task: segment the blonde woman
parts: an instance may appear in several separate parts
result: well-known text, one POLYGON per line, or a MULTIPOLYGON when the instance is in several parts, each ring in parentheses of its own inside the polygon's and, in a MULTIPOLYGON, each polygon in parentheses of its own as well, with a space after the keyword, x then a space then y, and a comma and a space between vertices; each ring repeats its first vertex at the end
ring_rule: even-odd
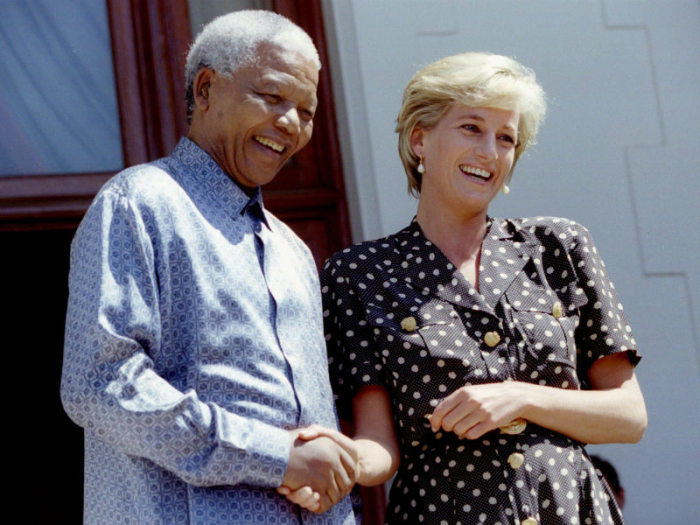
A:
MULTIPOLYGON (((338 442, 357 451, 360 459, 359 483, 370 485, 386 481, 400 464, 389 496, 386 523, 506 524, 623 523, 622 517, 609 486, 596 472, 585 449, 585 443, 638 442, 646 427, 646 408, 633 370, 640 358, 622 308, 587 229, 571 220, 548 217, 504 219, 489 216, 487 208, 499 191, 506 191, 516 162, 534 141, 545 112, 545 94, 531 71, 510 58, 486 53, 465 53, 441 59, 419 71, 407 85, 398 121, 399 153, 408 177, 409 191, 419 198, 417 215, 408 227, 383 239, 357 244, 332 256, 322 271, 325 324, 332 379, 341 417, 354 420, 354 441, 335 436, 338 442)), ((313 498, 300 490, 288 496, 312 505, 313 498)))

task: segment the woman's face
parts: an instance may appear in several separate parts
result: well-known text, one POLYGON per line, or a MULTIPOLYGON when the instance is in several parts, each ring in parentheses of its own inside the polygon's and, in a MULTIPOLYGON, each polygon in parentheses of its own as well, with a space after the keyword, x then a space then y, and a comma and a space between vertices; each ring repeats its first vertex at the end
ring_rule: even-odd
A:
POLYGON ((454 103, 433 129, 426 130, 416 127, 411 136, 411 143, 414 153, 423 157, 424 171, 421 186, 421 201, 427 200, 430 205, 440 206, 460 215, 485 214, 489 204, 502 186, 513 165, 519 120, 519 112, 494 108, 472 107, 454 103))

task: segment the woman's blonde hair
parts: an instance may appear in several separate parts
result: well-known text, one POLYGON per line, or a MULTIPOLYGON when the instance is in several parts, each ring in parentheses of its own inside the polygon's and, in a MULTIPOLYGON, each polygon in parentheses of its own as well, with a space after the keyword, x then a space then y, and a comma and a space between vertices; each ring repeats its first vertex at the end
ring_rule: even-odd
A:
MULTIPOLYGON (((421 174, 416 170, 419 160, 412 150, 410 142, 412 132, 417 126, 427 131, 435 127, 446 112, 455 103, 475 107, 489 107, 518 111, 520 115, 517 143, 513 168, 524 151, 535 143, 537 132, 546 112, 545 92, 537 82, 533 71, 508 57, 487 53, 468 52, 446 57, 432 63, 417 72, 409 82, 404 91, 402 106, 397 119, 396 131, 399 135, 398 146, 399 154, 407 175, 409 195, 419 196, 421 186, 421 174)), ((512 169, 508 175, 507 182, 512 178, 512 169)))

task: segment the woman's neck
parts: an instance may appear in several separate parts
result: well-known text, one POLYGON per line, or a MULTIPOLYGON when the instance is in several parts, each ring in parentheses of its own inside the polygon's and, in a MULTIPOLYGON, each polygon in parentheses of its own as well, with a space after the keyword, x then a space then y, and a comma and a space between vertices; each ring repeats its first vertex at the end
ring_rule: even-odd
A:
POLYGON ((426 237, 434 244, 458 267, 466 260, 475 260, 478 256, 487 228, 487 217, 486 212, 471 215, 457 216, 447 210, 433 207, 429 211, 419 203, 417 214, 417 220, 426 237))
POLYGON ((478 271, 482 242, 487 230, 487 217, 485 212, 470 216, 456 216, 445 209, 437 209, 433 207, 429 211, 419 203, 417 214, 417 220, 426 238, 438 247, 443 253, 463 274, 468 281, 478 288, 478 271))

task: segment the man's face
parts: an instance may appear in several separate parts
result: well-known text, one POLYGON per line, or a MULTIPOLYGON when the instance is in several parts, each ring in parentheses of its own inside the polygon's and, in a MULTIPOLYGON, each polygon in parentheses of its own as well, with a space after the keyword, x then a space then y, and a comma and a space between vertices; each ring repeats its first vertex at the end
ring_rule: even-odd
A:
POLYGON ((210 70, 200 71, 201 78, 195 94, 196 108, 190 138, 211 155, 230 176, 243 187, 253 188, 271 181, 290 157, 308 143, 312 134, 313 118, 317 105, 318 72, 314 62, 299 53, 271 43, 264 43, 258 48, 260 59, 257 64, 239 68, 231 76, 210 70))

